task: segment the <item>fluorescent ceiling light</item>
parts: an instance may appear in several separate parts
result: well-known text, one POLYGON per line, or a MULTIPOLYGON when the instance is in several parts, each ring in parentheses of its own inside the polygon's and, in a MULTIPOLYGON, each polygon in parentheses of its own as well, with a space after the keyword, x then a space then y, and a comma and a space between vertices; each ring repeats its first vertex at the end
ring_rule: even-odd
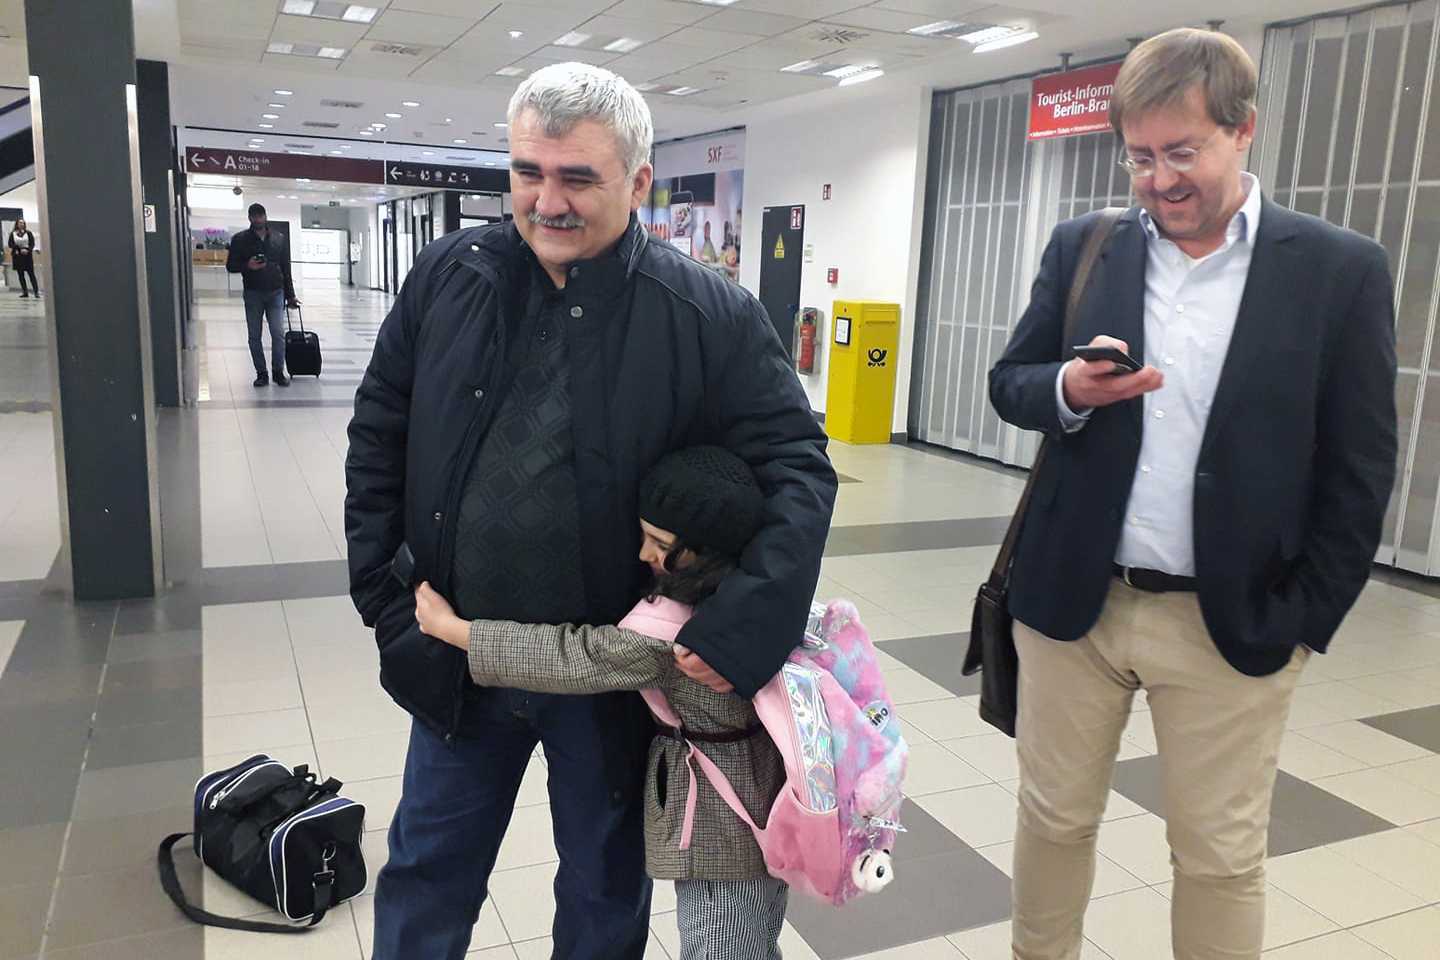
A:
POLYGON ((668 91, 669 95, 676 96, 687 96, 699 92, 700 88, 696 88, 691 86, 681 86, 668 91))
POLYGON ((658 85, 652 82, 646 82, 633 85, 635 89, 640 92, 646 92, 655 90, 658 85))
POLYGON ((272 92, 278 96, 293 96, 293 91, 284 89, 277 89, 272 92))
POLYGON ((449 117, 445 117, 443 122, 447 124, 451 123, 453 122, 453 118, 449 117))
POLYGON ((371 123, 371 128, 375 130, 382 130, 387 129, 387 124, 379 122, 371 123))
POLYGON ((604 49, 612 52, 627 53, 639 48, 644 43, 641 41, 623 37, 606 45, 604 49))
POLYGON ((719 6, 725 7, 734 4, 738 0, 694 0, 704 5, 719 6))
POLYGON ((271 113, 262 114, 262 118, 268 120, 272 120, 279 119, 279 115, 271 113))
POLYGON ((308 16, 312 15, 316 6, 316 0, 285 0, 281 11, 286 14, 304 16, 308 16))
POLYGON ((422 156, 433 156, 435 152, 431 151, 422 151, 422 156))
POLYGON ((404 118, 402 114, 392 112, 388 112, 384 115, 388 118, 393 119, 399 119, 404 118))
POLYGON ((840 80, 838 85, 842 87, 862 83, 879 78, 884 75, 884 71, 880 69, 872 69, 840 80))
POLYGON ((274 54, 291 54, 294 48, 293 43, 272 41, 267 45, 267 52, 274 54))
POLYGON ((264 143, 265 139, 261 137, 251 137, 249 142, 253 144, 264 143))
POLYGON ((301 178, 297 177, 294 182, 301 183, 309 183, 311 182, 310 178, 301 178))
POLYGON ((373 130, 363 130, 359 132, 361 136, 373 136, 373 130))
POLYGON ((274 124, 266 123, 258 123, 257 126, 258 128, 267 129, 273 129, 274 124))
POLYGON ((496 71, 496 75, 510 77, 514 77, 524 75, 525 69, 513 66, 507 66, 496 71))
POLYGON ((1004 38, 1023 32, 1023 28, 1012 26, 992 26, 961 35, 957 38, 976 45, 1004 38))
POLYGON ((341 150, 346 150, 351 149, 351 145, 347 144, 342 144, 340 147, 341 150))
POLYGON ((908 29, 907 33, 923 36, 929 36, 950 31, 963 26, 962 22, 950 20, 943 20, 908 29))
POLYGON ((336 149, 338 150, 334 150, 330 151, 331 156, 332 155, 341 155, 343 151, 336 149))
POLYGON ((504 129, 508 128, 508 122, 494 122, 493 126, 500 129, 504 129))
POLYGON ((413 108, 417 108, 421 105, 418 101, 408 100, 406 101, 402 101, 402 105, 408 107, 413 108))
POLYGON ((779 72, 799 73, 807 71, 815 67, 820 65, 820 61, 812 60, 803 60, 781 68, 779 72))
POLYGON ((1032 31, 1027 31, 1003 38, 979 44, 974 47, 973 53, 983 53, 1023 44, 1038 39, 1039 33, 1032 31))
POLYGON ((372 22, 379 12, 378 8, 352 4, 347 7, 342 15, 341 19, 352 22, 368 23, 372 22))
POLYGON ((554 45, 569 47, 579 47, 591 38, 591 35, 572 31, 553 41, 554 45))
POLYGON ((284 108, 286 105, 282 103, 269 103, 267 107, 274 108, 284 108))
POLYGON ((453 143, 462 145, 468 143, 468 140, 461 138, 456 138, 452 140, 453 143))
POLYGON ((487 161, 485 165, 491 167, 496 166, 496 163, 493 161, 487 161))
POLYGON ((510 30, 509 35, 511 39, 519 39, 524 36, 524 31, 518 30, 510 30))
POLYGON ((347 51, 343 48, 321 47, 317 54, 318 57, 330 59, 341 59, 345 57, 347 51))
POLYGON ((842 80, 862 73, 866 71, 874 69, 875 65, 868 63, 863 64, 852 64, 830 70, 823 72, 825 76, 831 77, 842 80))

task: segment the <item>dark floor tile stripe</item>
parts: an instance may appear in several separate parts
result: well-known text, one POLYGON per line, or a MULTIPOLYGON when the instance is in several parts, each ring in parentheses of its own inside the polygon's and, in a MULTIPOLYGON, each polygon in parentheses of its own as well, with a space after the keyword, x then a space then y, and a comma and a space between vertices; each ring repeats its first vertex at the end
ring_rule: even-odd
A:
POLYGON ((841 526, 832 528, 826 548, 826 556, 832 557, 997 545, 1002 541, 1010 521, 1010 516, 1001 516, 887 524, 841 526))

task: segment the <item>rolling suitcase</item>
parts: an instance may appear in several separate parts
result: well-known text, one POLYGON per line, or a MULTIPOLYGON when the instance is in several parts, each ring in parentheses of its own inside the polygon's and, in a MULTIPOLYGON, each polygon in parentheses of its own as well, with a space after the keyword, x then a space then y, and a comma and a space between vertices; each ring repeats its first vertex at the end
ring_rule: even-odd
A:
POLYGON ((290 308, 286 308, 285 356, 288 373, 292 376, 301 375, 320 376, 322 363, 319 337, 314 332, 306 331, 303 324, 303 314, 298 306, 295 309, 299 322, 300 330, 291 329, 290 320, 290 308))

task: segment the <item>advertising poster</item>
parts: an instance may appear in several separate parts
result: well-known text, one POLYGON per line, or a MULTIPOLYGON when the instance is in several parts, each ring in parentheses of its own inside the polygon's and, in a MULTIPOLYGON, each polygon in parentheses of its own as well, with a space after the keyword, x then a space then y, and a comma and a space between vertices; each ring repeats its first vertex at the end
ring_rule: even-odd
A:
POLYGON ((640 208, 639 217, 656 240, 670 244, 724 277, 738 283, 741 251, 740 242, 743 200, 744 131, 738 131, 658 145, 655 150, 655 181, 650 205, 640 208))

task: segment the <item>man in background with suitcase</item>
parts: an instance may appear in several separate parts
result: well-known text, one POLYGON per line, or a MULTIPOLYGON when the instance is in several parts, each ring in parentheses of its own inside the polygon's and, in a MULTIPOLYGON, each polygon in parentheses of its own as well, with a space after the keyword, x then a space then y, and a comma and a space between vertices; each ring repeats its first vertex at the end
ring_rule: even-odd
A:
POLYGON ((301 306, 294 292, 287 238, 282 234, 272 234, 269 228, 265 207, 257 202, 248 207, 250 229, 236 234, 230 242, 227 271, 242 274, 249 346, 257 374, 253 386, 262 387, 269 385, 271 374, 267 372, 262 342, 262 322, 267 320, 271 338, 271 370, 276 386, 286 387, 291 383, 285 372, 285 309, 301 306))

